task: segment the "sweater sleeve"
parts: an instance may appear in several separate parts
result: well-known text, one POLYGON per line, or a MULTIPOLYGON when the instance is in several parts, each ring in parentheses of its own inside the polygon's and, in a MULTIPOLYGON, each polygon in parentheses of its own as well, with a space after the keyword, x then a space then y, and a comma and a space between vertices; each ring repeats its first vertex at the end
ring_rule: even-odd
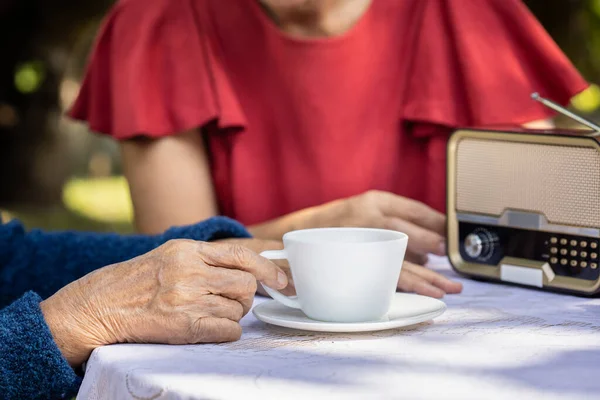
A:
POLYGON ((35 293, 29 292, 9 306, 0 311, 0 391, 2 399, 31 399, 68 398, 74 396, 81 382, 81 378, 77 376, 55 344, 49 328, 46 324, 39 305, 41 298, 35 293))
POLYGON ((73 232, 62 232, 50 233, 34 230, 26 233, 21 223, 14 221, 0 226, 0 307, 4 307, 28 291, 35 291, 43 298, 47 298, 62 287, 96 269, 136 257, 154 249, 172 239, 189 239, 207 241, 233 237, 251 237, 241 224, 224 217, 214 217, 198 224, 185 227, 174 227, 162 234, 153 236, 105 234, 73 232))

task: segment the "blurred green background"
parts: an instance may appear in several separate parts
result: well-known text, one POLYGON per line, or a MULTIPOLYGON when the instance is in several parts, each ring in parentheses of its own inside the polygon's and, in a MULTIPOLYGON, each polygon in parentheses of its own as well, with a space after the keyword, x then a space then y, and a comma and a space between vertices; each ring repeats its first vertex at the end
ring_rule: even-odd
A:
MULTIPOLYGON (((0 209, 5 219, 15 217, 22 219, 28 228, 132 232, 132 208, 126 182, 121 175, 118 147, 113 141, 93 134, 82 125, 66 119, 63 115, 76 96, 85 63, 101 19, 113 2, 109 0, 1 0, 0 5, 0 209)), ((561 47, 590 82, 600 82, 600 0, 525 0, 527 4, 561 47)), ((600 89, 594 85, 575 99, 571 107, 600 121, 600 89)), ((566 120, 557 120, 558 125, 567 124, 566 120)), ((446 0, 451 1, 481 1, 477 0, 446 0)))

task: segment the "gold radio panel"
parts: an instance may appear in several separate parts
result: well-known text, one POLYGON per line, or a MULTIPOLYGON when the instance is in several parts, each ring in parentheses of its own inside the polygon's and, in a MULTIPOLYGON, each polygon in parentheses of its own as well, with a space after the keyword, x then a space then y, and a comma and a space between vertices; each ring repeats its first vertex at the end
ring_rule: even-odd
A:
POLYGON ((453 268, 460 273, 472 277, 582 295, 600 294, 600 126, 534 93, 533 99, 585 126, 591 130, 556 130, 536 131, 521 129, 466 129, 455 131, 448 142, 447 173, 448 253, 453 268))
POLYGON ((586 295, 590 295, 600 292, 600 146, 598 133, 594 131, 536 131, 513 129, 464 129, 454 132, 448 143, 447 174, 448 250, 452 266, 459 272, 471 277, 586 295))

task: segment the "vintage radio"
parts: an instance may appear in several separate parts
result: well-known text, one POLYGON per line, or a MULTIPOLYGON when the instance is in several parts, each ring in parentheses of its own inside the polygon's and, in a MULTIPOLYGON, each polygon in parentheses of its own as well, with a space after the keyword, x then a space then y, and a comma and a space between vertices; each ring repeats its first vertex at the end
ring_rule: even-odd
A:
POLYGON ((448 143, 447 173, 448 252, 453 269, 469 277, 592 296, 600 291, 600 127, 535 94, 533 98, 591 128, 591 130, 558 131, 544 131, 488 129, 462 129, 454 132, 448 143))

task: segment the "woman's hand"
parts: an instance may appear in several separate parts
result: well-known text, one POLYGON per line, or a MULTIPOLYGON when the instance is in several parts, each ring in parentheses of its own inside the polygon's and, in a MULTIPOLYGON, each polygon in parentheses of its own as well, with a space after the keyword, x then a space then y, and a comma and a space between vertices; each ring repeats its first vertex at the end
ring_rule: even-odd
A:
POLYGON ((434 254, 442 256, 446 254, 445 241, 445 235, 446 219, 444 215, 422 203, 387 192, 377 191, 370 191, 363 194, 327 204, 323 208, 315 217, 319 225, 328 226, 350 226, 389 229, 406 233, 409 237, 407 260, 424 265, 427 261, 426 254, 434 254))
POLYGON ((275 288, 281 289, 287 286, 286 274, 274 264, 239 244, 197 242, 186 240, 173 240, 153 251, 129 261, 102 268, 66 286, 41 304, 42 311, 58 346, 71 365, 78 366, 87 359, 94 348, 104 345, 128 342, 149 343, 184 344, 231 341, 239 339, 241 332, 239 321, 250 310, 257 287, 257 280, 275 288))
POLYGON ((408 246, 404 264, 398 284, 398 289, 438 298, 442 297, 447 293, 460 293, 463 287, 460 283, 451 281, 440 274, 422 267, 428 262, 427 255, 432 254, 442 256, 446 255, 445 235, 446 221, 445 216, 422 203, 387 192, 377 191, 370 191, 363 194, 327 204, 316 209, 311 222, 317 226, 349 226, 378 228, 396 230, 406 233, 409 237, 408 246))
POLYGON ((387 192, 377 191, 370 191, 363 194, 335 201, 287 215, 279 219, 250 227, 251 231, 255 237, 266 239, 280 239, 285 232, 298 229, 325 227, 362 227, 391 229, 406 233, 410 237, 406 259, 421 266, 427 262, 427 254, 445 255, 445 230, 446 220, 445 216, 422 203, 387 192))
POLYGON ((422 295, 437 298, 442 298, 446 294, 456 294, 462 292, 463 287, 461 283, 449 279, 439 273, 405 260, 402 268, 397 288, 404 292, 413 292, 422 295))

